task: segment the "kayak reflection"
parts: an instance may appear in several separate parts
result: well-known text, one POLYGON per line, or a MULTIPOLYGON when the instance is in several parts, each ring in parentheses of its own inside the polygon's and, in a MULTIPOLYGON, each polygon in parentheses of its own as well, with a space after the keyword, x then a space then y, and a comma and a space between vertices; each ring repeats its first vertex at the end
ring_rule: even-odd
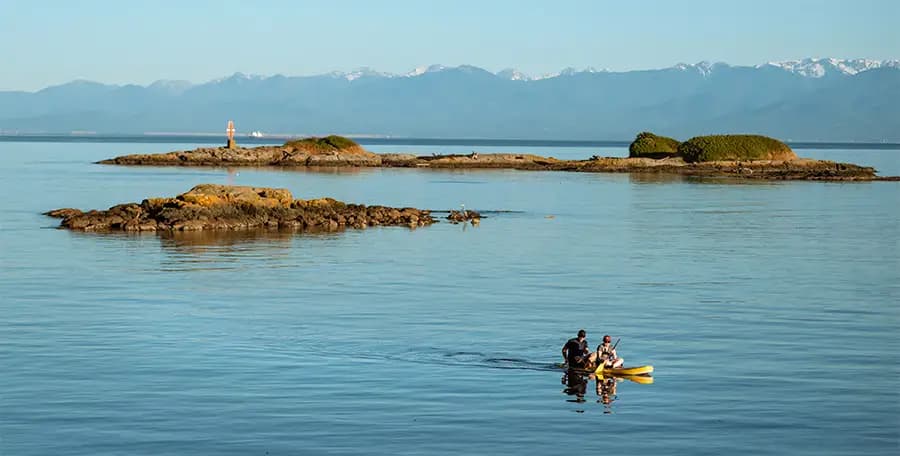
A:
POLYGON ((586 403, 585 397, 589 380, 595 380, 595 391, 598 397, 597 402, 603 404, 605 407, 604 413, 612 413, 610 405, 618 399, 617 390, 618 383, 627 380, 641 384, 653 384, 653 377, 646 375, 635 375, 613 376, 596 375, 582 370, 568 369, 562 376, 561 383, 566 386, 563 391, 566 395, 573 396, 567 402, 586 403))

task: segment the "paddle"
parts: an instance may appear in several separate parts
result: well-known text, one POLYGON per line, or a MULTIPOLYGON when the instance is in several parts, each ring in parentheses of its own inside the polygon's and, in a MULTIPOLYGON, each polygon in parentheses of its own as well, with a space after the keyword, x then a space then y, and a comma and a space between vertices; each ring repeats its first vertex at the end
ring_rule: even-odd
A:
POLYGON ((612 348, 611 353, 615 351, 617 346, 621 339, 619 338, 617 338, 617 340, 615 344, 614 344, 612 348))

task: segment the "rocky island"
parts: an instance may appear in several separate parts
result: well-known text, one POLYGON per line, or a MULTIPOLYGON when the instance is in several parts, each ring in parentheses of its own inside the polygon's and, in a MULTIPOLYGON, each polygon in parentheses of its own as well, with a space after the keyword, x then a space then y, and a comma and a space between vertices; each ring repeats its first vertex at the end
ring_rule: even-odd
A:
POLYGON ((152 154, 126 155, 98 162, 103 164, 169 166, 379 167, 534 170, 609 173, 660 173, 704 177, 730 177, 758 179, 862 181, 900 179, 896 177, 879 177, 874 168, 845 163, 800 158, 784 143, 775 139, 757 135, 724 135, 698 136, 682 142, 643 131, 631 145, 629 157, 594 157, 583 160, 564 160, 528 154, 457 154, 451 155, 377 154, 367 151, 352 140, 338 136, 293 140, 279 146, 199 148, 194 150, 152 154))
POLYGON ((189 151, 179 151, 157 154, 145 154, 129 155, 101 161, 101 164, 173 166, 381 166, 381 160, 379 155, 367 151, 350 139, 338 136, 328 136, 321 138, 307 138, 289 141, 280 146, 236 147, 209 147, 199 148, 189 151))
POLYGON ((85 231, 179 231, 269 229, 287 229, 309 231, 335 231, 351 228, 361 229, 371 226, 403 226, 414 228, 429 225, 435 222, 429 211, 410 208, 398 208, 350 204, 327 198, 306 200, 294 199, 289 190, 281 189, 203 184, 175 197, 146 199, 139 203, 120 204, 105 210, 84 211, 69 208, 50 211, 44 214, 62 219, 61 227, 85 231))

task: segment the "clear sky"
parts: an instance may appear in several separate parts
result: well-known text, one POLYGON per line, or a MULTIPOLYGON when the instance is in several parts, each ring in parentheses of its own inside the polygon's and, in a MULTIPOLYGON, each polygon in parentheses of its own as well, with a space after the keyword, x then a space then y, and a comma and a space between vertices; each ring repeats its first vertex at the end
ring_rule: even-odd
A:
POLYGON ((448 65, 471 64, 493 71, 513 67, 530 74, 550 73, 568 66, 606 68, 614 71, 666 67, 680 62, 717 61, 744 65, 807 57, 900 59, 900 0, 627 0, 541 1, 521 0, 416 0, 230 1, 182 0, 178 1, 82 0, 74 1, 0 0, 0 89, 31 90, 79 79, 119 84, 130 83, 147 84, 158 79, 183 79, 198 83, 235 73, 307 75, 367 66, 380 71, 402 73, 433 62, 448 65))

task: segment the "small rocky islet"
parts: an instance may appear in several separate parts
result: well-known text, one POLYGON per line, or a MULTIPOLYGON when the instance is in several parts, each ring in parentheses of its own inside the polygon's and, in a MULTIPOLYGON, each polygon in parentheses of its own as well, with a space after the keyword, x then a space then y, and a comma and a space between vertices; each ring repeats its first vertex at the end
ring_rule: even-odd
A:
POLYGON ((45 215, 62 219, 61 227, 80 231, 118 231, 141 232, 263 229, 288 229, 300 231, 337 231, 349 228, 362 229, 372 226, 402 226, 414 228, 430 225, 436 222, 428 210, 344 203, 330 198, 303 200, 294 198, 289 190, 283 189, 201 184, 176 197, 148 198, 139 203, 120 204, 105 210, 84 211, 68 208, 49 211, 45 215))
POLYGON ((338 136, 293 140, 279 146, 237 147, 210 147, 156 154, 127 155, 101 161, 100 164, 171 166, 338 167, 432 168, 469 169, 504 169, 612 173, 647 173, 707 177, 731 177, 749 179, 855 181, 895 180, 899 177, 879 177, 874 168, 847 163, 800 158, 783 142, 760 135, 716 135, 695 137, 683 142, 642 131, 629 148, 629 157, 605 157, 595 156, 585 160, 562 160, 530 154, 485 154, 417 155, 413 154, 371 153, 350 139, 338 136))

